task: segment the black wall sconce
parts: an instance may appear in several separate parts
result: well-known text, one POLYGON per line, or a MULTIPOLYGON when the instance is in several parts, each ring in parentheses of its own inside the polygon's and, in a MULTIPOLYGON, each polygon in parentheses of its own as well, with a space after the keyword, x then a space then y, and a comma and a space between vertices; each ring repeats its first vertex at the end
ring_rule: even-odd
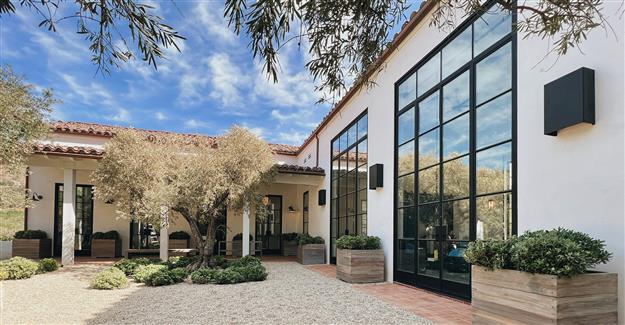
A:
POLYGON ((322 189, 318 191, 318 205, 322 206, 326 205, 326 190, 324 189, 322 189))
POLYGON ((375 190, 375 189, 384 187, 383 186, 383 164, 376 164, 369 167, 369 189, 375 190))
POLYGON ((557 136, 557 132, 567 127, 582 123, 586 123, 595 124, 595 97, 594 70, 583 67, 557 79, 549 83, 544 86, 544 135, 557 136))
POLYGON ((32 200, 35 201, 41 201, 43 199, 43 195, 40 194, 36 192, 33 192, 32 196, 32 200))

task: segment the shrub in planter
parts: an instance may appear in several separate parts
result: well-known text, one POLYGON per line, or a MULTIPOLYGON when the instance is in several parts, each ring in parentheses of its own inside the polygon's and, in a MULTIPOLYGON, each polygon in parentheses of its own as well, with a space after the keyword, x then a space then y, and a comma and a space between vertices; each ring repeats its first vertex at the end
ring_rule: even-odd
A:
POLYGON ((37 262, 18 256, 19 257, 14 257, 6 261, 0 262, 0 269, 5 270, 1 273, 5 273, 6 279, 24 279, 29 278, 36 274, 39 270, 39 265, 37 262))
POLYGON ((318 237, 313 237, 308 234, 300 234, 298 237, 298 244, 297 258, 298 262, 305 265, 314 264, 325 264, 325 249, 324 238, 317 236, 318 237))
POLYGON ((147 265, 142 265, 138 266, 132 275, 132 276, 136 282, 145 283, 149 276, 153 274, 162 270, 167 270, 167 266, 163 265, 154 264, 151 264, 147 265))
POLYGON ((97 232, 93 234, 92 238, 92 242, 91 257, 116 257, 121 256, 122 253, 120 236, 118 232, 113 230, 114 231, 102 232, 97 232))
POLYGON ((187 232, 183 231, 177 231, 170 234, 169 235, 169 248, 172 249, 184 249, 189 248, 189 244, 190 236, 187 232))
POLYGON ((215 276, 219 271, 218 269, 206 268, 201 268, 191 273, 191 281, 195 284, 203 284, 214 283, 215 276))
POLYGON ((50 272, 57 270, 59 268, 59 264, 57 262, 54 258, 46 258, 39 261, 39 271, 43 273, 50 272))
POLYGON ((119 269, 115 267, 111 267, 98 273, 91 281, 91 287, 95 289, 105 290, 109 290, 127 287, 128 281, 124 273, 119 269))
POLYGON ((47 234, 45 231, 39 230, 23 230, 15 233, 14 238, 17 239, 47 239, 47 234))
POLYGON ((297 253, 297 248, 298 244, 297 241, 299 234, 297 233, 285 233, 281 235, 282 243, 283 256, 295 256, 297 253))
POLYGON ((127 276, 131 276, 134 273, 138 266, 143 265, 153 264, 155 262, 147 258, 132 258, 134 259, 123 258, 116 262, 113 266, 124 272, 127 276))
POLYGON ((350 283, 365 283, 380 282, 384 281, 384 254, 381 248, 381 242, 380 238, 375 236, 351 235, 347 235, 339 238, 336 243, 337 247, 337 278, 350 283))
POLYGON ((35 259, 50 257, 51 255, 51 241, 45 232, 40 230, 23 230, 15 233, 13 242, 12 243, 12 255, 35 259))
MULTIPOLYGON (((238 233, 233 236, 232 243, 232 255, 235 256, 242 256, 242 233, 238 233)), ((249 237, 250 243, 250 252, 252 252, 254 247, 253 243, 254 239, 252 235, 250 233, 249 237)))

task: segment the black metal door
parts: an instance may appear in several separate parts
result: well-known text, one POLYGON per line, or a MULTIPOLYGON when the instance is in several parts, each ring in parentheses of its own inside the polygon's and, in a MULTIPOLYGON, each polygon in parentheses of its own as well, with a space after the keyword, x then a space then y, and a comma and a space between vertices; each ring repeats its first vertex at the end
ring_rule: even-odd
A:
POLYGON ((262 241, 262 246, 263 254, 279 254, 281 251, 282 217, 282 196, 274 195, 268 195, 267 214, 264 218, 257 218, 256 223, 255 240, 262 241))
MULTIPOLYGON (((75 255, 87 256, 91 255, 91 247, 93 228, 93 188, 89 185, 76 185, 75 194, 75 246, 74 244, 75 255)), ((56 183, 55 188, 54 227, 54 252, 55 256, 61 256, 62 252, 63 213, 63 184, 56 183)))

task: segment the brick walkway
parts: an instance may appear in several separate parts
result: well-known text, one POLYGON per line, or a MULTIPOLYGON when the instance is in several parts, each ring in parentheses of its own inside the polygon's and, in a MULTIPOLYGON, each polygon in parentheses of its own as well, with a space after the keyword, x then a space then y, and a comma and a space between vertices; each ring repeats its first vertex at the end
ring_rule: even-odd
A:
MULTIPOLYGON (((440 295, 424 290, 396 283, 382 283, 378 284, 358 284, 353 286, 362 291, 377 297, 382 300, 422 317, 429 319, 439 324, 451 325, 462 324, 471 324, 471 305, 466 302, 440 295)), ((309 265, 307 268, 328 277, 336 277, 336 267, 333 265, 309 265)))

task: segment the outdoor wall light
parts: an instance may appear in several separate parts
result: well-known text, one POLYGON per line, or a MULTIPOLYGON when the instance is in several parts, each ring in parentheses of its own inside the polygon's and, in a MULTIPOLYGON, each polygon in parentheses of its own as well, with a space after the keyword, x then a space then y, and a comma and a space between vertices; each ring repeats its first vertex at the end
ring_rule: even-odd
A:
POLYGON ((39 194, 40 193, 33 192, 32 196, 32 200, 35 201, 41 201, 43 199, 43 195, 39 194))
POLYGON ((372 165, 369 169, 369 189, 374 190, 378 189, 383 187, 383 164, 374 164, 376 165, 372 165))
POLYGON ((296 212, 295 208, 293 206, 289 206, 288 208, 288 212, 291 213, 292 213, 296 212))
POLYGON ((557 136, 558 131, 570 126, 583 123, 595 124, 595 93, 594 70, 583 67, 557 79, 549 83, 544 86, 544 135, 557 136))
POLYGON ((321 206, 325 206, 326 204, 326 190, 324 189, 322 189, 318 191, 318 205, 321 206))

